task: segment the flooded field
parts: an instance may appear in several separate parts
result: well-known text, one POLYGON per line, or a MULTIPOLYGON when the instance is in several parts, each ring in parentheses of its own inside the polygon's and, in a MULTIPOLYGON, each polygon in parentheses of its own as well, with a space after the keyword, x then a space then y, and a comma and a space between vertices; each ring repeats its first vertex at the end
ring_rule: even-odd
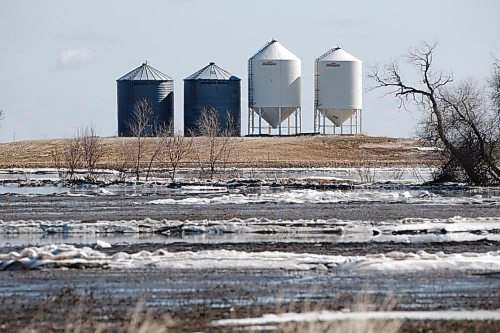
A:
MULTIPOLYGON (((258 331, 275 332, 328 331, 325 325, 364 321, 396 323, 400 332, 438 331, 443 332, 499 332, 500 325, 500 190, 496 188, 474 188, 456 184, 422 185, 433 170, 423 169, 247 169, 239 170, 233 179, 216 182, 197 180, 184 169, 176 185, 160 181, 69 185, 60 181, 55 170, 17 170, 0 171, 0 301, 4 310, 0 314, 0 330, 10 332, 29 327, 47 331, 67 329, 68 322, 91 332, 101 323, 112 327, 130 321, 134 308, 154 322, 168 316, 169 332, 209 332, 258 331)), ((113 173, 103 172, 103 178, 112 179, 113 173)))

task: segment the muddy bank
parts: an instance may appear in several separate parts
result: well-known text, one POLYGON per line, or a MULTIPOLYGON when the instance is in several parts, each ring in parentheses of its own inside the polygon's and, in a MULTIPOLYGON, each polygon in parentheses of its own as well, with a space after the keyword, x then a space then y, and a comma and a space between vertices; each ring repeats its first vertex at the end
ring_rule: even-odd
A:
MULTIPOLYGON (((329 272, 257 271, 208 270, 178 271, 174 270, 118 271, 87 270, 83 271, 49 271, 0 273, 0 303, 2 307, 0 314, 1 332, 14 332, 20 328, 35 327, 42 332, 64 331, 65 325, 82 321, 83 330, 94 327, 99 322, 117 326, 129 322, 131 313, 139 302, 143 302, 145 311, 155 320, 167 313, 171 318, 172 332, 189 332, 201 330, 205 332, 234 332, 240 330, 233 328, 210 328, 209 324, 216 319, 253 317, 270 313, 324 309, 337 311, 351 308, 361 301, 365 309, 378 309, 388 296, 394 300, 394 311, 432 311, 452 308, 494 310, 500 307, 500 282, 499 277, 447 272, 435 274, 422 273, 408 274, 351 274, 347 272, 329 272)), ((402 332, 421 332, 423 328, 432 329, 441 332, 480 332, 497 332, 500 322, 466 321, 418 321, 405 323, 402 332)))

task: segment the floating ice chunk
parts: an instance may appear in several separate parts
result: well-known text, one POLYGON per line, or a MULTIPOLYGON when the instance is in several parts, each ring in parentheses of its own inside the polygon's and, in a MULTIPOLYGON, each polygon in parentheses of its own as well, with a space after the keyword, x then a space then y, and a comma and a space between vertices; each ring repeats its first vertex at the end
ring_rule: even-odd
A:
POLYGON ((186 225, 181 228, 181 229, 183 233, 198 233, 202 234, 207 232, 207 228, 205 226, 193 225, 186 225))
POLYGON ((180 190, 184 193, 194 194, 197 193, 223 193, 228 192, 228 188, 223 186, 212 186, 192 185, 188 185, 186 186, 182 186, 180 190))
POLYGON ((113 260, 119 260, 128 259, 130 258, 130 254, 123 252, 118 252, 112 255, 111 255, 110 259, 113 260))
POLYGON ((78 197, 92 197, 93 195, 82 193, 73 193, 68 191, 66 192, 62 192, 56 195, 59 196, 78 197))
POLYGON ((178 199, 169 198, 150 201, 146 204, 163 205, 171 204, 186 205, 242 204, 263 203, 278 203, 301 204, 307 203, 318 204, 347 203, 352 202, 396 202, 416 204, 451 205, 474 204, 500 205, 500 197, 484 197, 480 196, 470 197, 450 197, 434 194, 426 190, 422 191, 372 190, 343 190, 325 191, 319 190, 307 189, 305 190, 291 190, 275 193, 247 194, 233 193, 209 197, 194 196, 178 199))
POLYGON ((343 191, 339 190, 331 191, 321 191, 308 189, 306 190, 294 190, 277 193, 247 194, 228 194, 209 198, 196 196, 197 197, 189 197, 181 199, 160 199, 149 201, 148 204, 160 205, 165 204, 172 204, 187 205, 198 204, 202 205, 213 204, 237 204, 260 203, 288 203, 292 204, 315 203, 334 203, 357 202, 404 202, 413 196, 407 191, 370 191, 366 190, 358 191, 343 191))
POLYGON ((117 194, 115 193, 114 193, 104 188, 99 188, 99 191, 98 189, 97 194, 102 195, 109 196, 113 196, 117 194))
POLYGON ((426 190, 421 190, 423 191, 418 191, 415 196, 418 198, 429 198, 435 196, 435 194, 431 193, 430 192, 426 190))
POLYGON ((112 246, 111 244, 101 240, 97 240, 96 243, 96 247, 99 248, 111 248, 112 246))

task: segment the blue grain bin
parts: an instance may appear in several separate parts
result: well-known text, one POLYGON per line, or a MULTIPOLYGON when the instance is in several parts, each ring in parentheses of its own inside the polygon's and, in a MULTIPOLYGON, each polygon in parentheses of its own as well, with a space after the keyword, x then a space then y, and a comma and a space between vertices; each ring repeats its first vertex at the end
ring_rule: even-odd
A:
POLYGON ((147 126, 146 135, 151 136, 155 136, 157 127, 174 122, 174 84, 173 79, 145 63, 117 80, 118 127, 118 136, 133 136, 129 129, 129 125, 133 120, 133 111, 135 103, 140 100, 145 99, 149 102, 152 108, 152 116, 151 123, 147 126))
POLYGON ((186 136, 199 134, 197 127, 197 123, 204 109, 213 109, 217 111, 222 129, 227 129, 227 114, 231 114, 234 125, 234 136, 241 136, 241 79, 233 75, 211 62, 211 63, 185 79, 184 80, 184 133, 186 136))

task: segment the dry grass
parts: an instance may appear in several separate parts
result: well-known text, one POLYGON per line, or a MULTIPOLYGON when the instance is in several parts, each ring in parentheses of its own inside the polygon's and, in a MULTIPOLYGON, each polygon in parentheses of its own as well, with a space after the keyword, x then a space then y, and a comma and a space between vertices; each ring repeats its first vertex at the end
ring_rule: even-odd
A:
MULTIPOLYGON (((315 322, 293 322, 286 324, 279 328, 280 332, 287 333, 345 333, 398 333, 403 323, 399 320, 379 320, 365 319, 363 320, 355 320, 329 321, 323 322, 319 321, 315 322)), ((389 311, 393 310, 395 303, 394 298, 388 296, 377 304, 375 301, 376 309, 373 309, 374 301, 366 294, 360 294, 354 298, 350 311, 355 312, 362 312, 375 310, 378 311, 389 311)), ((314 311, 318 311, 322 308, 313 308, 314 311)))
POLYGON ((123 316, 119 315, 112 318, 105 319, 107 315, 103 316, 104 312, 92 297, 79 295, 73 288, 63 288, 58 294, 51 297, 44 301, 23 328, 17 329, 15 327, 9 327, 8 331, 22 333, 37 333, 54 332, 77 333, 170 333, 172 328, 178 325, 169 314, 158 315, 154 316, 145 309, 144 302, 138 302, 134 308, 123 316))
MULTIPOLYGON (((438 157, 436 153, 416 150, 421 144, 415 140, 409 139, 381 137, 359 136, 310 136, 288 137, 248 137, 234 138, 235 149, 227 165, 237 167, 359 167, 382 166, 428 166, 436 164, 438 157)), ((67 138, 50 140, 26 141, 0 144, 0 167, 53 167, 52 152, 55 148, 67 146, 68 142, 67 138)), ((119 153, 121 144, 132 145, 133 138, 104 138, 105 154, 98 166, 114 169, 120 159, 119 153)), ((197 162, 194 156, 182 164, 183 167, 197 167, 197 162)), ((206 138, 194 138, 194 146, 203 146, 207 144, 206 138)), ((146 140, 146 147, 153 147, 158 139, 150 138, 146 140)))
MULTIPOLYGON (((500 327, 498 321, 486 321, 400 320, 390 319, 370 320, 349 320, 297 322, 270 324, 271 330, 263 330, 257 326, 213 326, 209 323, 223 318, 253 318, 262 316, 266 310, 256 305, 227 312, 204 308, 200 313, 195 309, 185 308, 186 312, 178 313, 173 317, 154 308, 148 310, 143 302, 139 302, 134 306, 127 302, 121 304, 95 298, 93 293, 88 291, 77 291, 71 287, 63 287, 58 294, 48 296, 41 303, 24 305, 21 310, 10 313, 0 326, 0 332, 36 333, 55 332, 80 333, 161 333, 202 332, 245 332, 314 333, 416 333, 420 332, 467 333, 496 333, 500 327)), ((392 311, 395 306, 395 299, 389 295, 374 298, 364 293, 352 298, 331 300, 330 305, 336 307, 345 301, 353 302, 348 311, 356 312, 375 311, 392 311)), ((282 313, 319 311, 330 307, 306 298, 303 304, 277 304, 274 313, 282 313)))

